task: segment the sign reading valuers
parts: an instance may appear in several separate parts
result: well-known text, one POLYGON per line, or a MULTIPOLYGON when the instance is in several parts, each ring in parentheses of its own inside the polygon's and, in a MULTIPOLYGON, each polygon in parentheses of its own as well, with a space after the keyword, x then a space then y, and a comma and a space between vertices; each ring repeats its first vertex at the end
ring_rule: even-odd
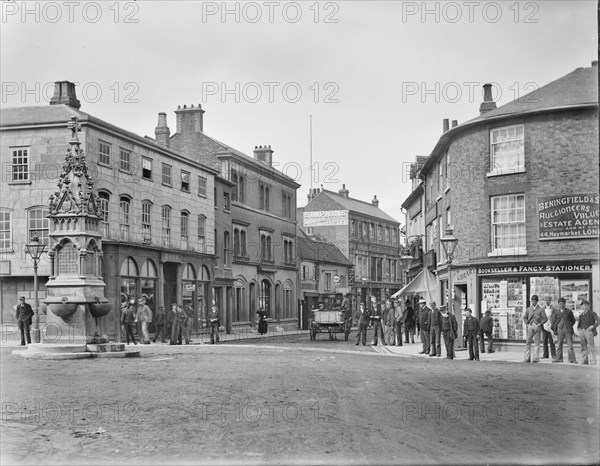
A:
POLYGON ((578 194, 546 197, 538 198, 539 240, 598 238, 600 231, 600 219, 599 215, 600 195, 589 193, 587 194, 578 194))

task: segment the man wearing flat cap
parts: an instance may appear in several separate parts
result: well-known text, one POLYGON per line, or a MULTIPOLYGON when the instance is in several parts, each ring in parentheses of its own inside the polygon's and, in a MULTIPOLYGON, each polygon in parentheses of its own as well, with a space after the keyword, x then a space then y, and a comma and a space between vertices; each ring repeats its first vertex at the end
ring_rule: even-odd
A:
POLYGON ((25 296, 20 296, 19 303, 16 307, 16 318, 21 337, 21 346, 26 346, 26 340, 29 345, 31 343, 30 328, 32 324, 32 317, 34 316, 34 312, 29 304, 25 302, 25 296))
POLYGON ((551 319, 552 321, 551 328, 556 335, 557 333, 557 343, 556 356, 552 362, 555 363, 563 362, 563 345, 566 338, 568 351, 568 358, 570 363, 576 363, 576 358, 573 343, 573 327, 576 321, 576 320, 571 309, 566 308, 565 298, 561 297, 558 301, 558 310, 553 313, 551 319))
POLYGON ((526 311, 523 320, 527 327, 526 348, 523 362, 531 362, 535 363, 539 362, 540 356, 540 338, 543 326, 547 319, 544 309, 538 302, 539 300, 537 295, 531 295, 531 304, 526 311), (532 359, 531 354, 531 345, 535 340, 535 352, 532 359))

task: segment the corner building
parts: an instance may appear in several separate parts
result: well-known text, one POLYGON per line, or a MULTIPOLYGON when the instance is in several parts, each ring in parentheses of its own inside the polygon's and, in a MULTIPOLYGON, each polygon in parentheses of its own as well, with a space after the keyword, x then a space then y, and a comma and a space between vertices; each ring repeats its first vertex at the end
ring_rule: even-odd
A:
POLYGON ((587 298, 596 312, 599 307, 599 201, 598 64, 594 61, 590 68, 579 68, 524 97, 497 108, 491 97, 491 85, 484 86, 484 100, 477 118, 451 128, 445 123, 444 131, 419 173, 424 182, 426 251, 436 251, 440 301, 447 302, 448 270, 440 240, 448 226, 452 226, 458 244, 451 270, 455 314, 459 318, 467 305, 480 316, 488 309, 492 311, 495 323, 495 337, 507 341, 521 341, 526 337, 522 317, 532 295, 550 296, 555 305, 561 296, 577 316, 581 311, 581 301, 587 298))

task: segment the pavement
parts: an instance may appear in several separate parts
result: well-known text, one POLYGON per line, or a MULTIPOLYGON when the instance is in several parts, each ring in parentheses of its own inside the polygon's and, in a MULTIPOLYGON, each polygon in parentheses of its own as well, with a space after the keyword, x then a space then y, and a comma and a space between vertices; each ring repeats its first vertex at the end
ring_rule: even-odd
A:
MULTIPOLYGON (((310 343, 307 339, 309 335, 309 330, 288 330, 283 327, 271 325, 266 335, 259 335, 256 330, 248 327, 235 329, 229 334, 220 331, 220 345, 228 344, 251 343, 255 346, 258 342, 263 346, 275 345, 279 348, 285 347, 287 343, 291 347, 297 347, 300 341, 308 345, 302 349, 310 349, 310 343)), ((422 346, 420 340, 416 339, 414 344, 404 344, 400 346, 382 345, 380 341, 378 345, 369 345, 372 353, 388 356, 420 358, 430 360, 435 358, 440 359, 446 359, 445 347, 442 341, 442 356, 438 358, 420 353, 422 346)), ((521 343, 509 344, 497 343, 494 353, 480 353, 480 362, 509 362, 522 363, 525 345, 521 343)), ((0 341, 0 348, 26 349, 20 345, 20 339, 11 324, 2 327, 2 337, 0 341)), ((173 345, 174 348, 180 348, 187 347, 191 349, 202 345, 211 345, 209 333, 203 332, 192 335, 192 340, 189 345, 173 345)), ((315 350, 323 350, 335 352, 370 354, 370 352, 360 351, 354 351, 355 345, 343 341, 343 336, 340 335, 344 348, 338 347, 325 348, 321 346, 315 350)), ((147 351, 154 352, 151 350, 172 346, 167 343, 156 342, 149 345, 137 344, 136 349, 142 350, 142 354, 147 351)), ((468 351, 464 348, 457 348, 455 352, 455 360, 469 360, 468 351)), ((582 357, 579 344, 575 348, 578 364, 570 364, 567 359, 561 364, 577 366, 581 366, 582 357)), ((540 358, 539 364, 552 364, 552 358, 540 358)), ((354 341, 355 329, 353 328, 349 341, 354 341)), ((130 345, 125 347, 133 349, 134 345, 130 345)))

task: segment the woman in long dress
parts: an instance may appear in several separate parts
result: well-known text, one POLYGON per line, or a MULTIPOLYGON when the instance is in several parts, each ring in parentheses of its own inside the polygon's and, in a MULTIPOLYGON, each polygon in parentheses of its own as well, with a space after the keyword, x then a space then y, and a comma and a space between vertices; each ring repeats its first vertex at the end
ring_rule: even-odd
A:
POLYGON ((261 336, 262 335, 267 333, 268 324, 266 320, 267 318, 267 314, 262 307, 258 309, 257 313, 259 316, 258 328, 258 332, 261 336))

